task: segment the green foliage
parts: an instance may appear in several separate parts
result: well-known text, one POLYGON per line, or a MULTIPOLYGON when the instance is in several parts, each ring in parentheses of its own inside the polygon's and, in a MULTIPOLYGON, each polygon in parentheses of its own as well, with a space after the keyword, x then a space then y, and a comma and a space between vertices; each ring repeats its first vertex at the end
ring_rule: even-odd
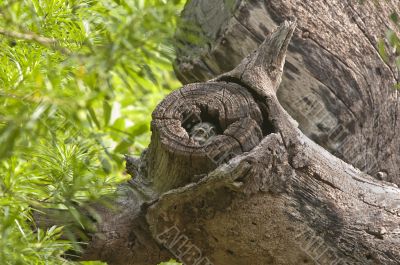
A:
POLYGON ((122 155, 126 153, 139 154, 148 143, 151 112, 157 103, 171 90, 179 86, 172 73, 171 62, 173 58, 172 39, 177 17, 182 7, 181 1, 152 0, 72 0, 65 1, 50 0, 1 0, 0 5, 0 210, 0 259, 3 264, 66 264, 73 263, 63 259, 62 254, 74 244, 70 241, 59 239, 63 227, 52 227, 46 231, 36 228, 32 216, 32 210, 43 208, 67 209, 69 219, 85 225, 76 208, 114 191, 118 182, 124 180, 122 155))
MULTIPOLYGON (((397 35, 395 31, 389 29, 386 33, 386 38, 379 40, 378 45, 378 50, 381 57, 386 63, 394 62, 399 70, 400 72, 400 36, 397 35)), ((390 16, 391 21, 394 25, 394 27, 400 30, 400 21, 399 14, 393 12, 390 16)), ((400 83, 395 84, 395 88, 400 89, 400 83)))

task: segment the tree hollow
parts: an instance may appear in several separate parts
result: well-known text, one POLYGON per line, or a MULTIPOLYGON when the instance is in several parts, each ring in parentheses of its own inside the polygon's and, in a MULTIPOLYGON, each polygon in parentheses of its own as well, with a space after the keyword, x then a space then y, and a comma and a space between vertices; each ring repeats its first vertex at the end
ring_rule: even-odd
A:
POLYGON ((148 167, 146 175, 151 177, 150 181, 154 189, 159 192, 166 191, 194 181, 203 175, 213 170, 220 164, 244 152, 248 152, 260 142, 262 138, 273 130, 262 113, 259 106, 251 94, 239 84, 223 82, 209 82, 200 84, 189 84, 167 96, 157 107, 152 115, 153 120, 151 125, 152 133, 152 141, 146 154, 147 158, 152 160, 147 163, 148 167), (215 133, 208 138, 206 136, 203 142, 196 141, 198 137, 191 133, 204 124, 208 126, 213 126, 215 133))

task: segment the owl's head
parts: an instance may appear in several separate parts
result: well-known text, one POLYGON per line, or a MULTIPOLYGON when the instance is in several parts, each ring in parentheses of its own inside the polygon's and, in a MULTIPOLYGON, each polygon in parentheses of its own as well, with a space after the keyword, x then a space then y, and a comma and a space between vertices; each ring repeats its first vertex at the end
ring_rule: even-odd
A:
POLYGON ((217 134, 216 126, 208 122, 201 122, 196 124, 191 128, 191 129, 189 133, 190 138, 194 140, 197 143, 201 145, 217 134))

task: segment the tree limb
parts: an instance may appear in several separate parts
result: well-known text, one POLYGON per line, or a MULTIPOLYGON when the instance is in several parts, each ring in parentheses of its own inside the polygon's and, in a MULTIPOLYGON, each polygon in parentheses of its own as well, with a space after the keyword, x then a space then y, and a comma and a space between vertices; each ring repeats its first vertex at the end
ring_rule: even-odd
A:
POLYGON ((5 29, 1 28, 0 29, 0 34, 5 36, 11 38, 19 39, 27 41, 33 41, 43 46, 59 51, 64 54, 66 55, 70 55, 71 54, 70 50, 60 45, 59 41, 53 38, 50 38, 38 35, 32 32, 23 33, 14 31, 9 31, 5 29))

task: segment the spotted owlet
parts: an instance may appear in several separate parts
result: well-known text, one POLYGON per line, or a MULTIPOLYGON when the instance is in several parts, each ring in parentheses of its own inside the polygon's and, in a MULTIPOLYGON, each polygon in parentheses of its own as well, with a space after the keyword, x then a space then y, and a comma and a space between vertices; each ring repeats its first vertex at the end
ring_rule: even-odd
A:
POLYGON ((199 144, 202 145, 207 142, 210 138, 216 135, 216 128, 213 124, 206 122, 200 122, 193 126, 190 131, 189 135, 191 139, 192 139, 199 144))

